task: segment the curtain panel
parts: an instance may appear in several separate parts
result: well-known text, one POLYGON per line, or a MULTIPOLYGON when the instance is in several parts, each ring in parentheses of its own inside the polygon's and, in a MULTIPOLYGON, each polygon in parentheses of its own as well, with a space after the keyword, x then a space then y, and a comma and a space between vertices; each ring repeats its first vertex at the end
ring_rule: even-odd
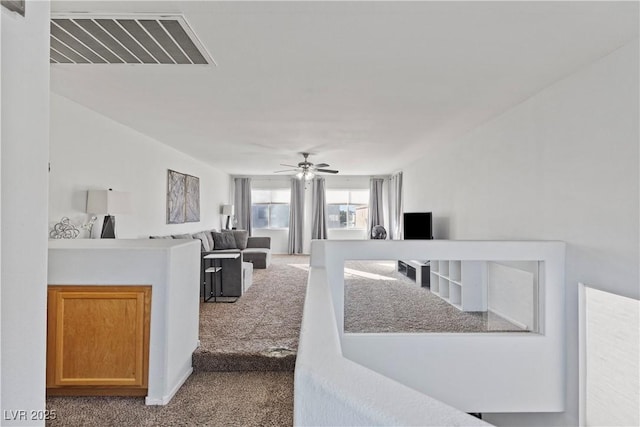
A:
POLYGON ((389 226, 389 237, 393 240, 402 240, 403 200, 402 194, 403 192, 403 176, 402 172, 400 172, 391 176, 389 184, 389 213, 390 217, 389 226))
POLYGON ((383 193, 384 179, 376 178, 371 178, 370 183, 369 215, 368 222, 368 239, 372 238, 371 234, 372 228, 376 225, 384 225, 383 202, 383 193))
POLYGON ((251 194, 251 178, 234 178, 234 195, 235 215, 237 222, 237 228, 240 229, 247 230, 251 236, 252 235, 251 224, 251 213, 252 209, 251 194))
POLYGON ((289 230, 288 253, 291 254, 299 254, 303 252, 304 201, 305 181, 296 178, 292 178, 291 183, 291 194, 290 211, 289 230))
POLYGON ((327 239, 327 209, 326 200, 325 179, 318 177, 313 180, 313 185, 312 192, 313 196, 312 203, 312 228, 311 239, 327 239))

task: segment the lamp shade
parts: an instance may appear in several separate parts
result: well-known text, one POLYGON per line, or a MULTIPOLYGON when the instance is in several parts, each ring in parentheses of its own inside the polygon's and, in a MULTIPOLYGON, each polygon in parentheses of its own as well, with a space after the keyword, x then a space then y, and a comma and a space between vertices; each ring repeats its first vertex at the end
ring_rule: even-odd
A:
POLYGON ((221 206, 221 213, 222 215, 226 215, 228 216, 233 214, 233 205, 227 204, 225 204, 221 206))
POLYGON ((131 202, 130 193, 126 192, 121 192, 110 190, 89 190, 88 192, 86 212, 101 215, 127 214, 131 212, 131 202))

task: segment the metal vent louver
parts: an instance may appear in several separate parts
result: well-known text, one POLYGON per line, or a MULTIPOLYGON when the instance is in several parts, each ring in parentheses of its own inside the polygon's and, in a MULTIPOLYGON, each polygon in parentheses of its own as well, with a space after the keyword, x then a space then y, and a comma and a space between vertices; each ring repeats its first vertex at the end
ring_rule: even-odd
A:
POLYGON ((52 17, 50 27, 50 63, 102 64, 215 64, 212 58, 182 16, 117 16, 119 17, 81 14, 52 17))

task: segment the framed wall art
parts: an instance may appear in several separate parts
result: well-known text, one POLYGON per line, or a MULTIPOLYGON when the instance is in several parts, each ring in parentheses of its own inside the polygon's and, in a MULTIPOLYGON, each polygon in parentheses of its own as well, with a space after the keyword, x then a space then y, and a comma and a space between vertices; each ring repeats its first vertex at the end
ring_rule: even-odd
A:
POLYGON ((179 224, 187 222, 200 222, 200 193, 199 178, 172 170, 168 170, 167 181, 167 224, 179 224))

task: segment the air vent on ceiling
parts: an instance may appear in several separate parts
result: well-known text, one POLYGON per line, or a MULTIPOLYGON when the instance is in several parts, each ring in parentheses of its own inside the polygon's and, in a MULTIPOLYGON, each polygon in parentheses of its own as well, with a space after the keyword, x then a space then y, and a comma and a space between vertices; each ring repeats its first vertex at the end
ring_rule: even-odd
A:
POLYGON ((117 16, 119 17, 82 14, 58 15, 52 17, 50 27, 50 63, 101 64, 216 64, 182 16, 117 16))

